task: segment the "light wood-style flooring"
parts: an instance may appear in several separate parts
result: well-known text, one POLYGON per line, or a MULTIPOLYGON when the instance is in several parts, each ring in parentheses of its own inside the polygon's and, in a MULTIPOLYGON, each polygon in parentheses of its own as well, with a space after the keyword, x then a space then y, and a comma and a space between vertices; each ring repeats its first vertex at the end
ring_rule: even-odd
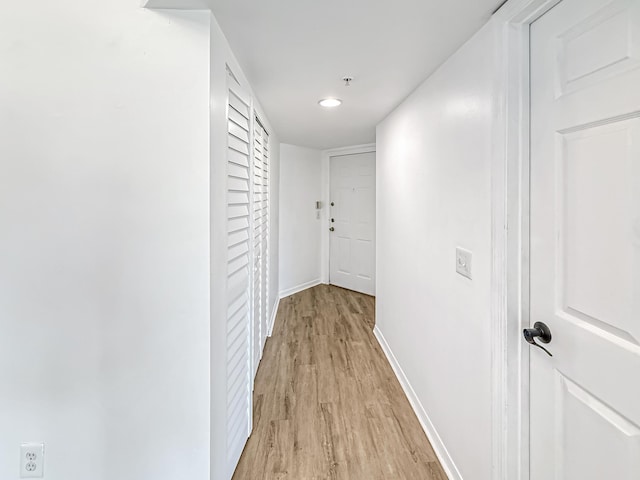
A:
POLYGON ((254 402, 254 428, 233 478, 237 480, 279 479, 296 480, 342 479, 347 480, 446 480, 445 475, 407 399, 373 333, 375 300, 371 297, 332 286, 322 285, 281 300, 273 335, 267 342, 255 383, 254 402))

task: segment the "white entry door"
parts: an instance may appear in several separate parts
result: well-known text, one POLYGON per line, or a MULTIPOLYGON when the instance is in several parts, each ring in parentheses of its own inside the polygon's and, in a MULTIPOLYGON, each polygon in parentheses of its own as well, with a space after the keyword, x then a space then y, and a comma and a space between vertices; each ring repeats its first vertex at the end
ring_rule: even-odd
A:
POLYGON ((342 287, 370 295, 375 295, 375 152, 331 157, 330 166, 331 199, 330 208, 330 283, 342 287))
POLYGON ((530 322, 545 322, 553 337, 545 346, 553 356, 531 345, 530 398, 531 480, 640 480, 640 0, 564 0, 531 26, 531 191, 530 322))

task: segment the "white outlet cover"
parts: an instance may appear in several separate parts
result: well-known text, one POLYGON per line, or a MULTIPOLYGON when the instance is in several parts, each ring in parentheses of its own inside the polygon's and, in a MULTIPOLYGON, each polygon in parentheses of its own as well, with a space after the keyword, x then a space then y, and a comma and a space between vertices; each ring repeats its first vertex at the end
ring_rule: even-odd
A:
POLYGON ((20 452, 20 478, 42 478, 44 473, 44 443, 26 443, 21 445, 20 452))
POLYGON ((471 252, 460 247, 456 247, 456 269, 457 273, 470 279, 472 278, 472 252, 471 252))

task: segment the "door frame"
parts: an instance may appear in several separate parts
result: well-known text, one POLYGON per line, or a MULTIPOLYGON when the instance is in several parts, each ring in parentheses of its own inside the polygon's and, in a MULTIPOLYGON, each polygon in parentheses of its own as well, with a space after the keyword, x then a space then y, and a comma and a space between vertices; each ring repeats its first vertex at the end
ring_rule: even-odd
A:
POLYGON ((529 234, 530 201, 529 180, 530 156, 529 152, 530 130, 530 25, 562 0, 509 0, 494 15, 495 29, 496 95, 493 142, 495 146, 491 168, 492 228, 491 334, 492 342, 492 479, 529 480, 529 420, 529 347, 521 338, 522 329, 529 325, 529 234))
MULTIPOLYGON (((326 150, 322 152, 321 166, 322 176, 322 207, 320 211, 321 237, 321 282, 328 285, 330 281, 330 237, 329 233, 330 219, 331 175, 330 166, 332 157, 344 156, 349 155, 365 153, 376 153, 376 143, 365 144, 326 150)), ((376 174, 376 190, 378 180, 376 174)))

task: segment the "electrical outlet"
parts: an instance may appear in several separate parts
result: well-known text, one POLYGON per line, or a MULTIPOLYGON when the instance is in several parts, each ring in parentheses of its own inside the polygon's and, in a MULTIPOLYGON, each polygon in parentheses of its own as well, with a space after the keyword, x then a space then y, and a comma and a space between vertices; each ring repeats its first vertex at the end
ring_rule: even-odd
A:
POLYGON ((29 443, 27 444, 22 444, 20 451, 21 458, 20 465, 20 478, 42 478, 44 471, 44 443, 29 443))
POLYGON ((472 278, 472 253, 469 251, 459 247, 456 247, 456 272, 470 279, 472 278))

